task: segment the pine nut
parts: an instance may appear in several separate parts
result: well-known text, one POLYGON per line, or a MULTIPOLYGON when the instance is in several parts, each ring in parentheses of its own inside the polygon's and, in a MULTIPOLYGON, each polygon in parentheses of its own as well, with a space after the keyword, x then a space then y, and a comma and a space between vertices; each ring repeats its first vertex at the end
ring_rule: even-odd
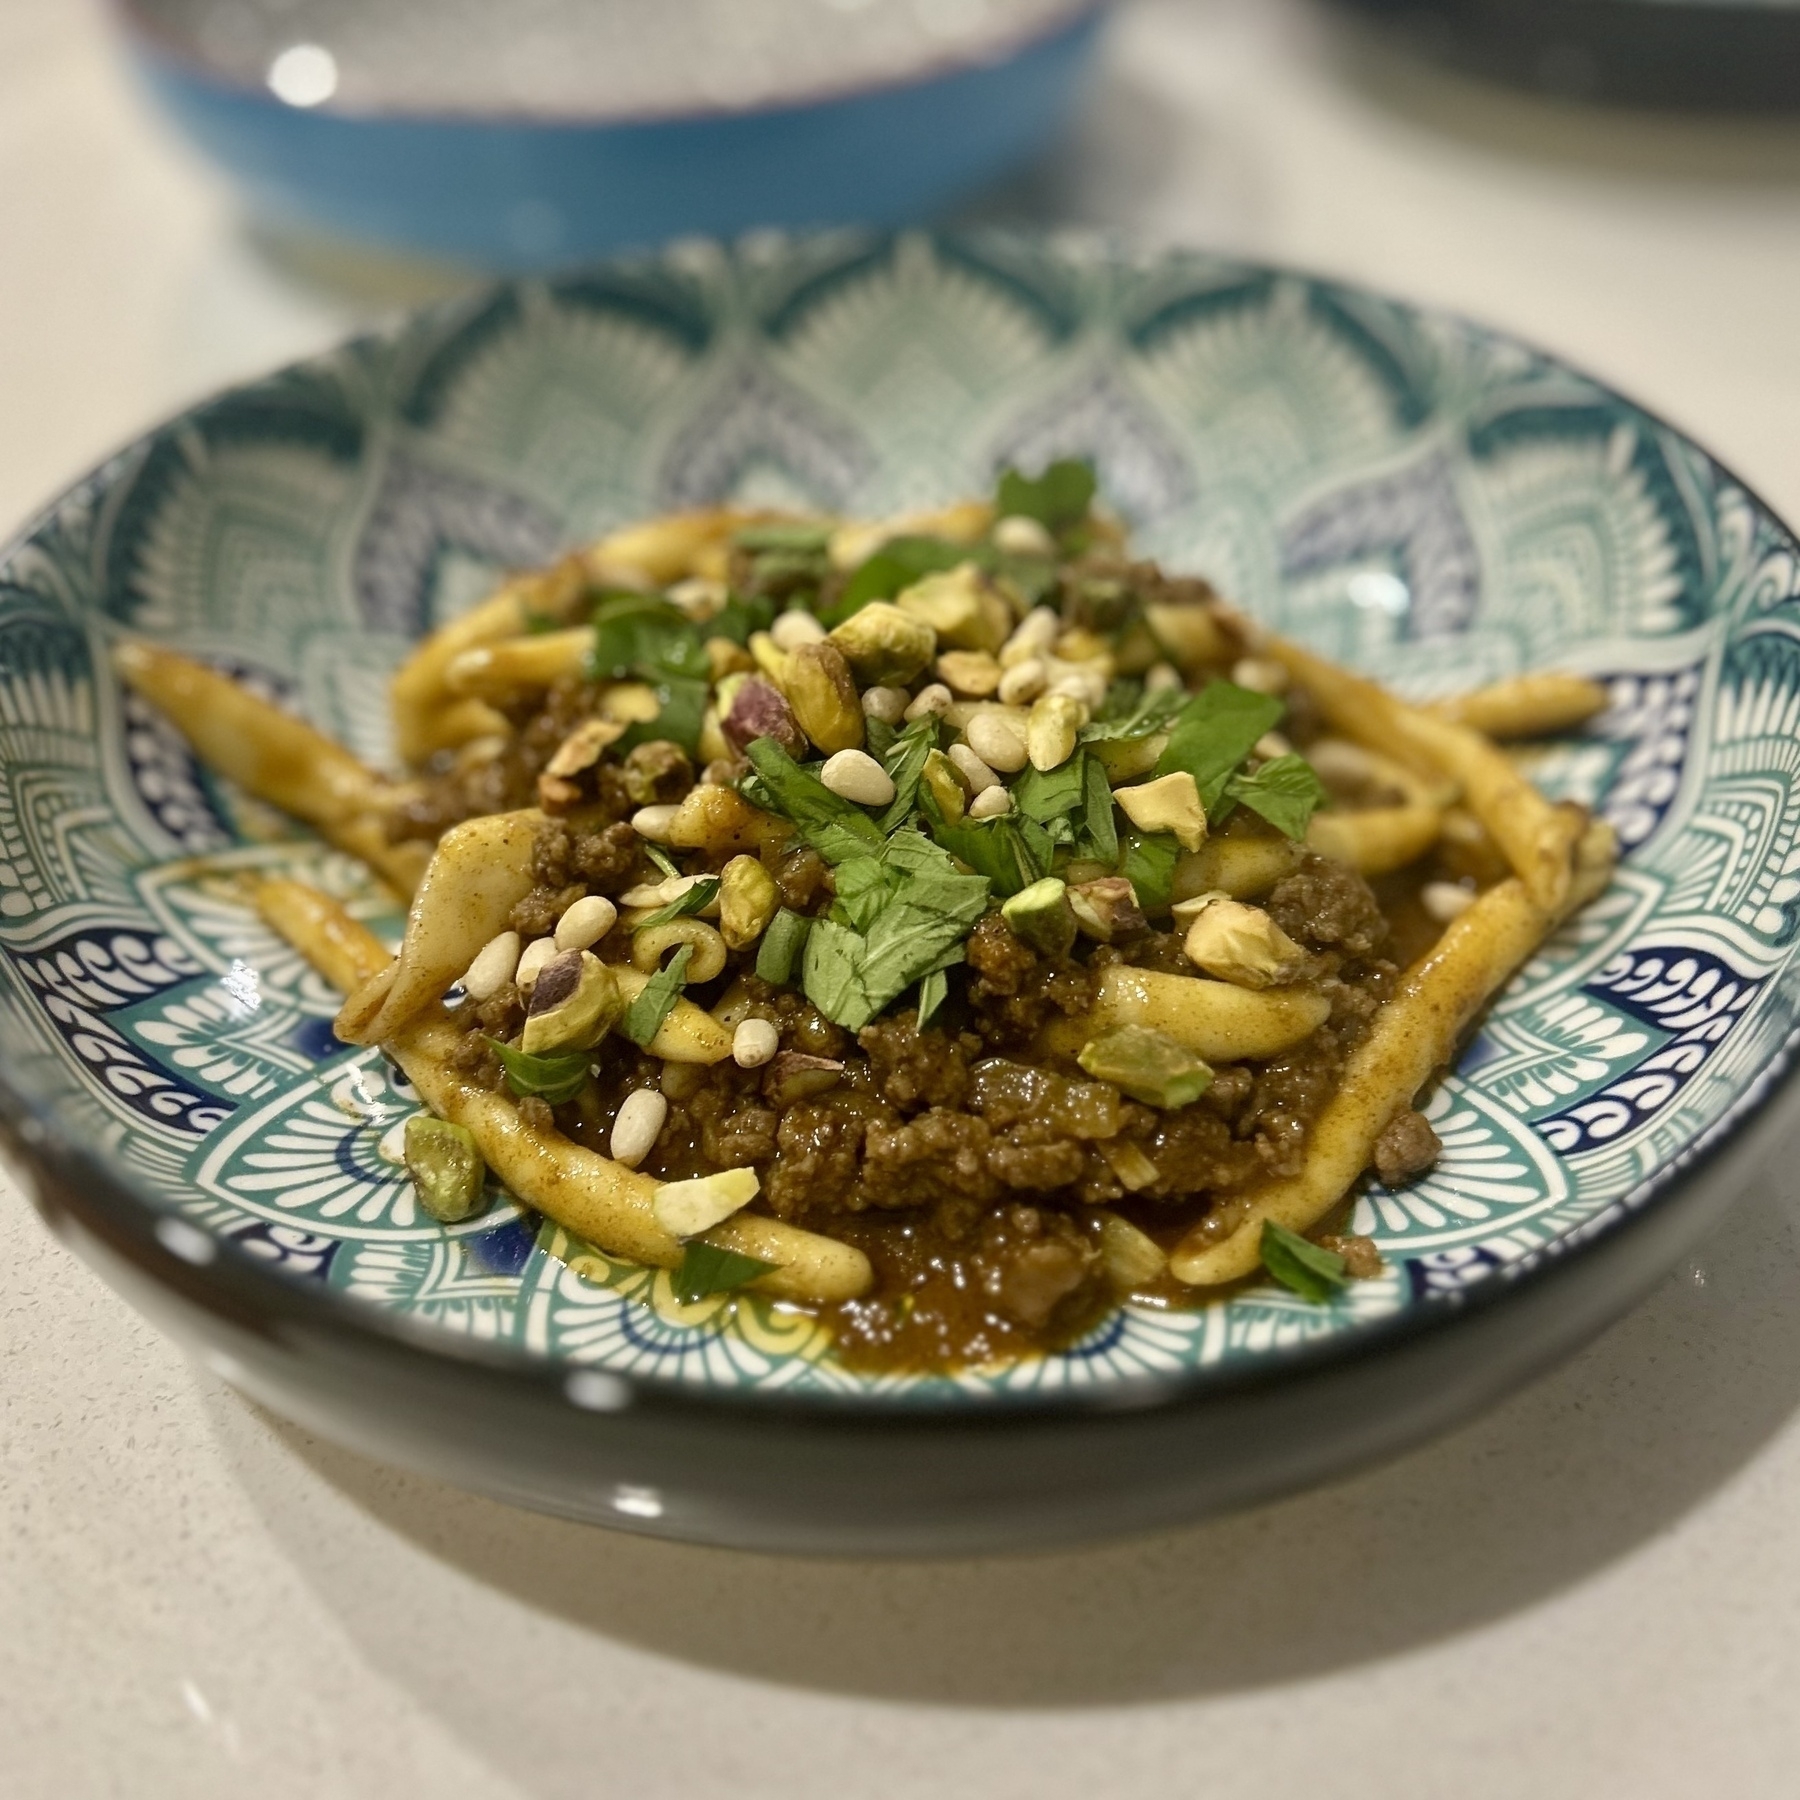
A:
POLYGON ((906 707, 903 716, 909 722, 927 714, 942 715, 952 703, 952 696, 949 689, 941 683, 932 683, 924 687, 906 707))
POLYGON ((617 908, 613 901, 605 897, 589 895, 575 902, 564 912, 555 929, 554 942, 559 950, 587 949, 609 933, 617 919, 617 908))
POLYGON ((1010 636, 998 655, 1002 668, 1008 668, 1050 651, 1062 633, 1061 622, 1056 613, 1047 607, 1038 607, 1029 612, 1010 636))
POLYGON ((1040 696, 1048 685, 1048 671, 1042 658, 1031 657, 1008 668, 1002 676, 998 685, 997 696, 1001 703, 1011 705, 1027 704, 1040 696))
POLYGON ((1164 661, 1155 664, 1147 671, 1143 679, 1145 692, 1152 693, 1181 687, 1183 683, 1180 673, 1172 664, 1164 661))
POLYGON ((1272 761, 1292 753, 1292 744, 1280 733, 1272 730, 1258 740, 1254 748, 1254 755, 1265 761, 1272 761))
POLYGON ((1040 771, 1048 771, 1060 766, 1073 754, 1086 710, 1081 702, 1062 695, 1045 695, 1033 705, 1027 728, 1027 750, 1032 765, 1040 771))
POLYGON ((968 745, 990 768, 1001 773, 1013 773, 1023 769, 1028 759, 1024 735, 1006 718, 990 713, 983 713, 970 720, 965 732, 968 745))
POLYGON ((522 993, 528 993, 535 984, 538 976, 545 965, 559 953, 554 937, 543 937, 534 940, 526 946, 518 961, 514 981, 522 993))
POLYGON ((654 842, 666 842, 680 808, 674 804, 661 804, 642 807, 632 815, 630 823, 639 836, 654 842))
POLYGON ((758 1017, 742 1020, 733 1033, 732 1055, 736 1065, 745 1068, 756 1068, 766 1064, 776 1055, 779 1039, 777 1027, 770 1021, 758 1017))
POLYGON ((470 998, 478 1002, 487 1000, 513 979, 520 961, 521 943, 520 933, 508 930, 499 934, 488 942, 472 961, 463 979, 463 985, 470 998))
POLYGON ((896 797, 895 784, 878 762, 865 751, 851 749, 837 752, 827 760, 819 777, 828 790, 841 797, 865 806, 886 806, 896 797))
POLYGON ((898 687, 881 685, 869 688, 861 696, 862 708, 866 716, 890 725, 898 724, 906 713, 910 698, 906 690, 898 687))
POLYGON ((1270 659, 1247 657, 1237 662, 1231 672, 1231 679, 1236 685, 1269 695, 1280 695, 1286 692, 1290 679, 1287 671, 1281 664, 1270 659))
POLYGON ((992 529, 992 541, 997 549, 1008 555, 1035 556, 1050 556, 1055 554, 1055 541, 1045 526, 1037 520, 1028 516, 1014 514, 999 519, 992 529))
POLYGON ((615 1118, 610 1137, 610 1151, 613 1159, 629 1167, 637 1167, 653 1147, 665 1123, 669 1109, 667 1100, 656 1089, 644 1088, 633 1091, 622 1103, 615 1118))
POLYGON ((997 785, 983 791, 974 797, 968 808, 968 817, 981 820, 999 817, 1009 812, 1012 807, 1010 792, 1003 786, 997 785))
POLYGON ((1473 892, 1455 883, 1439 881, 1425 884, 1420 895, 1422 905, 1434 920, 1446 924, 1458 917, 1474 903, 1478 896, 1473 892))
POLYGON ((1000 784, 1000 779, 993 769, 965 743, 951 745, 947 755, 967 782, 972 795, 978 795, 1000 784))
POLYGON ((809 612, 791 608, 776 617, 770 629, 770 635, 777 647, 790 653, 804 644, 822 642, 827 634, 819 620, 809 612))

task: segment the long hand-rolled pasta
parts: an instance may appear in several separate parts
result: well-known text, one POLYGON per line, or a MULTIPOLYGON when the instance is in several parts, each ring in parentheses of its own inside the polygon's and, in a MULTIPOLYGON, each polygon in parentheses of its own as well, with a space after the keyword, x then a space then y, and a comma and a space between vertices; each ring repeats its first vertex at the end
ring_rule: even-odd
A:
POLYGON ((1133 1024, 1159 1030, 1209 1062, 1271 1057, 1301 1041, 1327 1019, 1330 1001, 1313 989, 1301 988, 1251 990, 1220 981, 1114 965, 1101 972, 1094 1007, 1079 1019, 1061 1020, 1047 1027, 1042 1039, 1046 1047, 1071 1056, 1094 1034, 1133 1024))
MULTIPOLYGON (((516 1197, 610 1254, 668 1268, 681 1261, 682 1246, 657 1223, 652 1209, 656 1182, 561 1136, 526 1125, 513 1101, 462 1078, 449 1064, 459 1033, 440 1013, 410 1026, 387 1047, 428 1107, 472 1133, 486 1163, 516 1197)), ((777 1297, 816 1302, 852 1298, 866 1291, 873 1277, 867 1258, 855 1248, 773 1219, 738 1218, 708 1231, 707 1240, 777 1266, 750 1285, 777 1297)), ((347 989, 383 969, 390 960, 382 943, 333 899, 301 883, 279 878, 261 883, 255 897, 260 915, 335 985, 347 989)))
POLYGON ((1308 849, 1353 868, 1366 877, 1379 876, 1407 866, 1428 852, 1438 838, 1443 815, 1441 809, 1425 803, 1415 802, 1395 806, 1316 813, 1309 825, 1306 840, 1308 849))
POLYGON ((509 703, 585 671, 594 645, 594 632, 586 626, 506 639, 460 651, 451 661, 444 672, 444 684, 451 694, 499 704, 509 703))
POLYGON ((1551 803, 1511 766, 1504 754, 1476 732, 1407 704, 1368 680, 1339 668, 1284 640, 1270 638, 1267 650, 1306 685, 1335 729, 1356 741, 1397 758, 1420 774, 1446 776, 1461 788, 1466 803, 1487 829, 1540 908, 1554 915, 1565 905, 1569 888, 1572 851, 1588 821, 1584 809, 1551 803))
MULTIPOLYGON (((1512 877, 1482 895, 1448 927, 1437 945, 1407 972, 1394 996, 1377 1015, 1370 1033, 1352 1054, 1337 1091, 1315 1123, 1305 1163, 1299 1174, 1253 1189, 1237 1212, 1240 1222, 1221 1240, 1202 1223, 1171 1255, 1170 1272, 1189 1286, 1215 1286, 1244 1278, 1259 1266, 1263 1224, 1268 1220, 1295 1232, 1307 1232, 1336 1205, 1367 1167, 1377 1138, 1439 1068, 1450 1061, 1463 1032, 1481 1008, 1556 926, 1559 916, 1537 906, 1521 879, 1512 877)), ((1564 909, 1583 903, 1605 886, 1617 850, 1609 826, 1589 826, 1574 857, 1564 909)))
POLYGON ((510 912, 533 888, 532 854, 542 814, 529 810, 471 818, 447 832, 439 842, 411 905, 394 980, 381 1006, 352 1041, 374 1043, 393 1036, 424 1009, 439 999, 488 941, 505 928, 510 912))
POLYGON ((1571 731, 1606 709, 1610 701, 1605 687, 1588 677, 1544 670, 1507 678, 1480 688, 1434 702, 1428 710, 1435 715, 1497 739, 1544 737, 1571 731))
POLYGON ((366 861, 404 893, 411 893, 424 861, 417 845, 388 846, 380 817, 389 784, 334 740, 209 666, 144 641, 128 640, 115 645, 111 658, 121 679, 171 718, 205 764, 258 798, 315 827, 329 842, 366 861))

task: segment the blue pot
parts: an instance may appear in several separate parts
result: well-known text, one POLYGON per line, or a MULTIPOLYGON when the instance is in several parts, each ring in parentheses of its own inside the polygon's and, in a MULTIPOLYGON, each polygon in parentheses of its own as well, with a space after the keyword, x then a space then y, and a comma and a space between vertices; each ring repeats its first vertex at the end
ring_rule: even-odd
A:
POLYGON ((124 12, 135 62, 152 91, 189 137, 237 178, 258 213, 281 223, 467 264, 511 270, 540 268, 607 251, 691 235, 732 237, 757 226, 794 228, 848 223, 897 224, 929 216, 1038 154, 1066 120, 1092 66, 1103 13, 1098 5, 1004 58, 802 105, 619 122, 432 114, 365 116, 288 105, 269 91, 226 80, 146 29, 127 3, 124 12))

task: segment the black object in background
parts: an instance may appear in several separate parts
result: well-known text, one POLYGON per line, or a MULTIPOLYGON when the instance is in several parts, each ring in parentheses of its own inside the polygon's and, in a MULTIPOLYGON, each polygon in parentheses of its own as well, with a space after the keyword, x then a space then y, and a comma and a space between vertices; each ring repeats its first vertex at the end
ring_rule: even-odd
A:
POLYGON ((1767 111, 1800 109, 1800 0, 1338 0, 1339 4, 1383 24, 1433 60, 1504 81, 1574 97, 1639 104, 1767 111))

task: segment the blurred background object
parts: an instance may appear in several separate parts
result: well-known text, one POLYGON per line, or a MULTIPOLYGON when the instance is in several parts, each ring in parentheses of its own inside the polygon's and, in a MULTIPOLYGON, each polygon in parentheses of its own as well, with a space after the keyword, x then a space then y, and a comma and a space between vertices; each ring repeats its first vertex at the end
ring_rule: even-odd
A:
POLYGON ((689 234, 735 235, 751 228, 903 223, 928 216, 1031 158, 1065 122, 1091 66, 1105 0, 511 0, 117 0, 137 64, 174 119, 239 181, 263 220, 472 266, 526 270, 689 234))
POLYGON ((1572 98, 1644 104, 1766 111, 1800 109, 1800 0, 1339 0, 1430 58, 1461 69, 1572 98))

